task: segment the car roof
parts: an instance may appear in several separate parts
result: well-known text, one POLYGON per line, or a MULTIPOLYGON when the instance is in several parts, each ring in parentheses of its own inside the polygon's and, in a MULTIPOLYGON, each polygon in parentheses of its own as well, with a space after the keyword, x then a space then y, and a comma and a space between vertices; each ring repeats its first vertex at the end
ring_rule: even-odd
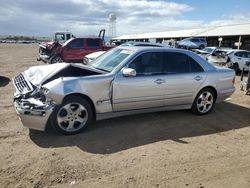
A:
POLYGON ((163 47, 154 47, 142 46, 144 47, 132 46, 129 47, 125 46, 119 46, 115 48, 127 50, 132 50, 134 55, 135 53, 137 54, 145 52, 175 52, 185 54, 189 56, 195 60, 195 61, 199 62, 206 71, 214 70, 215 68, 214 66, 209 63, 204 59, 195 53, 191 51, 184 49, 175 48, 163 47))
POLYGON ((130 41, 127 42, 120 45, 121 46, 145 46, 160 47, 166 47, 166 45, 159 43, 144 42, 130 41))

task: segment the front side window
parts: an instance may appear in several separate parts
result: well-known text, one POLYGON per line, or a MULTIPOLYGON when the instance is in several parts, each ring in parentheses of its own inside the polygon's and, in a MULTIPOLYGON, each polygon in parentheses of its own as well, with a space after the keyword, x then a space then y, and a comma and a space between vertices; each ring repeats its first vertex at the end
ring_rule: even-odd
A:
POLYGON ((68 45, 69 48, 83 48, 84 45, 83 40, 84 39, 74 39, 76 40, 72 40, 68 45))
POLYGON ((140 55, 130 63, 128 67, 136 70, 137 75, 152 75, 164 73, 162 71, 162 53, 160 52, 148 52, 140 55))

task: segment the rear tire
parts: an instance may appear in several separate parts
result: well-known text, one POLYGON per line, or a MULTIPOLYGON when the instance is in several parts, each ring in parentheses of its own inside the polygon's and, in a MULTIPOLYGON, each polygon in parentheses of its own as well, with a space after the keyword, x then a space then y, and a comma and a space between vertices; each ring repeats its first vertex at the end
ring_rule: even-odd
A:
POLYGON ((93 111, 89 102, 85 99, 81 97, 76 95, 73 95, 66 98, 61 105, 55 108, 51 116, 51 126, 55 131, 65 135, 72 135, 77 134, 83 131, 93 121, 93 111))
POLYGON ((213 90, 209 88, 204 88, 198 93, 193 103, 191 110, 194 113, 200 115, 204 115, 210 112, 212 109, 215 102, 215 94, 213 90))

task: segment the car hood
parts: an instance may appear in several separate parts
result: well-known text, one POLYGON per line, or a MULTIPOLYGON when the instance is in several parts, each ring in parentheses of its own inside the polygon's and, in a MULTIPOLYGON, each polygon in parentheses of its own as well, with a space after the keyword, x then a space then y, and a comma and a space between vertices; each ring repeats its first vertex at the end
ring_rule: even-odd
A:
POLYGON ((105 73, 105 72, 95 69, 89 66, 81 65, 83 64, 59 63, 55 63, 57 64, 46 65, 34 66, 29 68, 28 70, 24 71, 24 73, 26 77, 33 85, 37 86, 42 85, 45 81, 49 79, 61 71, 66 69, 69 67, 75 67, 81 69, 86 70, 89 72, 95 73, 97 74, 101 74, 105 73))
POLYGON ((56 42, 52 41, 48 41, 50 42, 43 42, 39 45, 41 46, 39 47, 48 48, 54 44, 56 42))

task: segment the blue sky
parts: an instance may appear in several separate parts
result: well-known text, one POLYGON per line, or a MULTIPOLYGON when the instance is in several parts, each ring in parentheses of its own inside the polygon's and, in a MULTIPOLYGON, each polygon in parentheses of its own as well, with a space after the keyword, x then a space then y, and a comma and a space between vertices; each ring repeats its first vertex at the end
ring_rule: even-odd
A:
POLYGON ((108 30, 108 17, 111 12, 117 14, 117 35, 151 32, 194 28, 242 23, 250 22, 250 0, 212 0, 208 1, 196 0, 135 0, 59 0, 47 1, 25 0, 0 0, 0 34, 43 36, 52 36, 53 32, 67 30, 78 36, 87 35, 96 35, 100 29, 105 28, 108 30))
POLYGON ((194 10, 186 13, 183 16, 189 19, 201 19, 208 22, 211 21, 221 19, 225 19, 232 15, 244 14, 246 15, 250 13, 250 1, 248 0, 206 0, 208 1, 200 0, 176 0, 173 2, 187 4, 194 8, 194 10))

